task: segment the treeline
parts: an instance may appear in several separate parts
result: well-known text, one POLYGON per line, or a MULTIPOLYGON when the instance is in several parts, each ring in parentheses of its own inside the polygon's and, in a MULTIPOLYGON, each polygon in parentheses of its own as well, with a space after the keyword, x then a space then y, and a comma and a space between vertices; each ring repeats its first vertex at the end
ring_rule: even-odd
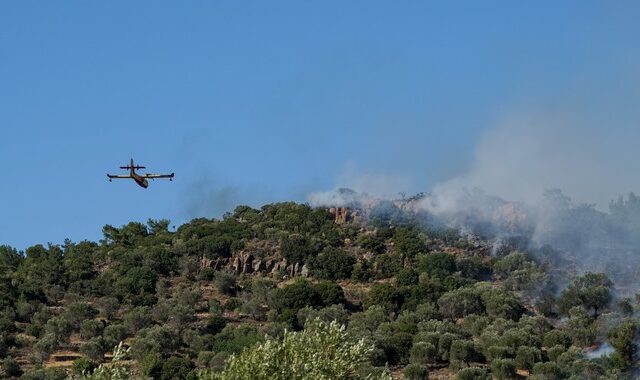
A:
MULTIPOLYGON (((83 378, 152 378, 157 379, 242 378, 242 373, 253 373, 255 378, 282 378, 283 365, 296 366, 295 352, 319 359, 314 371, 325 369, 339 378, 389 377, 390 371, 401 371, 406 379, 426 379, 432 371, 445 371, 459 379, 514 379, 527 373, 534 379, 621 379, 637 366, 639 323, 634 317, 640 298, 614 298, 613 283, 605 274, 587 273, 575 277, 559 290, 555 284, 551 257, 515 251, 492 257, 487 250, 478 249, 452 230, 428 225, 399 210, 377 210, 373 221, 336 226, 329 211, 293 203, 278 203, 255 209, 242 205, 219 220, 198 218, 170 232, 168 220, 149 220, 147 224, 133 222, 121 227, 104 226, 102 241, 66 242, 62 245, 36 245, 21 252, 7 246, 0 246, 0 354, 2 373, 7 378, 42 379, 83 378), (282 258, 308 268, 308 277, 290 278, 284 270, 266 274, 239 274, 205 264, 232 257, 238 251, 256 249, 257 243, 274 247, 282 258), (63 351, 82 355, 67 369, 50 369, 51 356, 63 351), (611 354, 595 357, 588 348, 608 342, 614 350, 611 354), (333 339, 335 351, 315 353, 313 343, 333 339), (113 366, 100 366, 119 343, 123 342, 113 366), (364 358, 355 362, 342 347, 351 347, 364 358), (261 360, 267 360, 260 371, 245 372, 261 360)), ((299 370, 287 378, 311 378, 299 370)))

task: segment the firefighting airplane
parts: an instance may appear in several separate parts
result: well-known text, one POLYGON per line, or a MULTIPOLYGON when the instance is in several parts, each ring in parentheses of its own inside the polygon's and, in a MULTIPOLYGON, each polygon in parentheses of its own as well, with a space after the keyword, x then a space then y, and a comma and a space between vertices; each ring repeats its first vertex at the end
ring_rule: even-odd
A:
POLYGON ((144 169, 147 167, 134 165, 133 159, 132 158, 129 165, 125 166, 121 166, 120 169, 125 169, 130 171, 129 175, 113 175, 107 174, 110 183, 114 179, 133 179, 140 187, 147 188, 149 185, 147 179, 159 179, 168 178, 171 182, 174 177, 174 173, 168 174, 139 174, 134 171, 140 169, 144 169))

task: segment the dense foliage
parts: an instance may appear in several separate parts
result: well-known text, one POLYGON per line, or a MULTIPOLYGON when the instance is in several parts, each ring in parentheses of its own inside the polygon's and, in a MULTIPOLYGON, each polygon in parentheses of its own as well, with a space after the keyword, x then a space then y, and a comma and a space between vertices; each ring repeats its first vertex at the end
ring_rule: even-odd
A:
POLYGON ((293 203, 278 203, 255 209, 243 205, 220 220, 198 218, 171 231, 167 220, 149 220, 147 224, 133 222, 121 227, 105 226, 101 242, 66 242, 61 245, 35 245, 22 252, 0 245, 0 368, 3 378, 58 379, 69 377, 95 379, 139 378, 180 379, 291 378, 387 378, 389 370, 410 379, 425 379, 432 373, 459 379, 510 379, 526 371, 534 379, 625 379, 637 370, 640 323, 634 317, 640 297, 617 298, 614 281, 601 273, 569 274, 545 251, 510 250, 496 253, 488 241, 473 244, 449 229, 426 223, 390 204, 381 204, 365 219, 338 225, 329 211, 293 203), (115 347, 119 347, 111 365, 105 365, 115 347))

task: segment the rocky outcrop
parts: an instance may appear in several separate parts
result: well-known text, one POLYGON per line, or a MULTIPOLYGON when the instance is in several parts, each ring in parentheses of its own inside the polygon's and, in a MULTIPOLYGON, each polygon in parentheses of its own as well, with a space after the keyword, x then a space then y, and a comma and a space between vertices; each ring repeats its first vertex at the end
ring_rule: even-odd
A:
POLYGON ((358 215, 358 211, 345 207, 333 207, 328 210, 334 217, 334 222, 341 225, 349 223, 355 220, 358 215))
POLYGON ((234 252, 230 258, 220 258, 212 259, 202 256, 199 261, 200 269, 207 268, 211 268, 215 270, 224 270, 240 274, 255 274, 273 275, 281 273, 289 277, 306 276, 310 273, 307 266, 299 263, 290 263, 287 259, 282 257, 276 247, 270 247, 262 246, 258 247, 248 244, 248 248, 234 252))

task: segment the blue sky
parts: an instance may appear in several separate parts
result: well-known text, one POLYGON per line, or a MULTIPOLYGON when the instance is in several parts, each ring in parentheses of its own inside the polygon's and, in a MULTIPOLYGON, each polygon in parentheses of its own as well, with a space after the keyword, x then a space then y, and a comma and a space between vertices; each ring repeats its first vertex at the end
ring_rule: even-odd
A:
POLYGON ((306 201, 308 193, 350 184, 350 176, 374 177, 385 183, 383 193, 422 191, 467 171, 474 165, 476 145, 506 115, 561 109, 562 113, 604 122, 592 127, 599 132, 617 128, 619 138, 630 142, 640 135, 630 129, 636 119, 639 70, 637 6, 630 2, 569 1, 565 2, 428 2, 338 1, 310 2, 164 1, 59 2, 7 1, 0 3, 0 159, 2 163, 0 242, 22 249, 37 243, 100 238, 102 225, 167 217, 177 225, 197 216, 214 217, 237 204, 257 205, 278 200, 306 201), (152 172, 175 171, 174 183, 155 181, 146 191, 129 182, 107 183, 105 172, 113 172, 132 157, 152 172))

